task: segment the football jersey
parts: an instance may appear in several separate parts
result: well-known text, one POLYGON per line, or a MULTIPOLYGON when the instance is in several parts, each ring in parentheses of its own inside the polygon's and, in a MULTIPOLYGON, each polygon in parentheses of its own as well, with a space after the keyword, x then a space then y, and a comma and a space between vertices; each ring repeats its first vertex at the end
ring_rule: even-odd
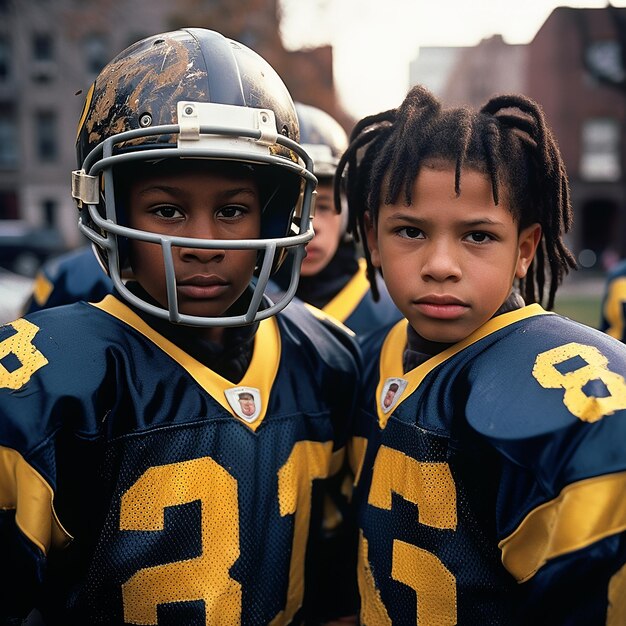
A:
POLYGON ((363 407, 357 418, 351 454, 356 476, 355 498, 360 536, 358 571, 362 625, 525 624, 626 624, 626 347, 603 333, 531 305, 493 318, 470 336, 406 373, 401 366, 407 331, 406 320, 363 342, 364 382, 363 407))
POLYGON ((377 284, 380 297, 378 301, 373 300, 370 284, 367 278, 365 261, 361 259, 359 263, 359 270, 338 294, 322 308, 324 312, 340 321, 357 335, 362 335, 376 330, 401 319, 402 315, 393 302, 382 279, 377 274, 377 284))
POLYGON ((299 619, 305 591, 305 556, 313 552, 311 541, 321 520, 321 484, 340 467, 358 385, 359 358, 355 343, 334 324, 320 322, 301 306, 260 322, 255 338, 252 360, 242 380, 235 384, 214 373, 156 332, 122 302, 111 295, 94 305, 82 302, 35 313, 0 328, 0 551, 5 583, 0 588, 0 617, 37 604, 47 625, 184 624, 286 624, 299 619))
POLYGON ((25 314, 51 307, 63 305, 83 300, 89 302, 98 302, 105 296, 113 292, 113 284, 100 265, 90 245, 62 255, 45 263, 40 269, 35 279, 32 296, 25 307, 25 314))
POLYGON ((613 268, 608 273, 601 305, 601 316, 599 328, 604 332, 621 341, 626 343, 626 261, 622 261, 613 268))

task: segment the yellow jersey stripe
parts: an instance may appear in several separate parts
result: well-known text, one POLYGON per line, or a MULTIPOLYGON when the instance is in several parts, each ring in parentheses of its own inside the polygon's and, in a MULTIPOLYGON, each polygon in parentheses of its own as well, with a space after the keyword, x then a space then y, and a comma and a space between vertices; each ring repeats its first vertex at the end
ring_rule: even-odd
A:
POLYGON ((507 570, 520 582, 529 581, 548 560, 586 547, 607 537, 626 530, 626 471, 582 480, 566 486, 556 498, 539 506, 528 514, 512 534, 498 543, 502 553, 502 561, 507 570))
POLYGON ((63 528, 56 515, 53 505, 53 490, 44 478, 14 449, 0 446, 0 509, 16 511, 16 524, 23 534, 45 554, 53 547, 61 548, 72 540, 72 536, 63 528))

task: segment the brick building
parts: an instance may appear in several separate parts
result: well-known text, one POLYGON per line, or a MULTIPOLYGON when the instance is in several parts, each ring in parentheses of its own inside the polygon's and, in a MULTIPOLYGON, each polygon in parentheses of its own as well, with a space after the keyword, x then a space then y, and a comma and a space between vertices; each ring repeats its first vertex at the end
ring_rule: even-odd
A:
POLYGON ((621 80, 624 71, 621 60, 620 35, 615 16, 626 16, 626 9, 578 9, 559 7, 553 11, 528 47, 526 92, 542 104, 549 122, 556 134, 570 178, 575 219, 571 242, 576 252, 589 251, 593 253, 578 260, 600 267, 613 254, 626 257, 626 154, 623 141, 626 121, 626 89, 612 88, 597 78, 592 70, 611 72, 616 80, 621 80), (599 64, 596 68, 587 67, 589 61, 599 64))

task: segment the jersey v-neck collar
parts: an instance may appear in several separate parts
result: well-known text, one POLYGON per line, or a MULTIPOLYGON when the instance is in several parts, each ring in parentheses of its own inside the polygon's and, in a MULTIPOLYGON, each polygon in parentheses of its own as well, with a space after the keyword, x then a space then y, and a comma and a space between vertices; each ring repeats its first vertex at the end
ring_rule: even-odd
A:
POLYGON ((186 370, 203 389, 231 414, 254 431, 260 426, 266 415, 270 395, 279 367, 281 351, 281 343, 277 320, 272 317, 261 321, 255 336, 252 357, 249 367, 241 380, 235 384, 221 376, 194 358, 155 330, 126 305, 112 295, 108 295, 100 302, 92 305, 125 323, 147 338, 186 370), (258 392, 260 403, 253 421, 246 419, 235 410, 227 398, 235 392, 248 390, 258 392))
POLYGON ((552 313, 544 310, 539 304, 532 304, 522 308, 496 316, 488 321, 466 338, 435 355, 417 367, 405 373, 403 369, 403 356, 407 341, 407 320, 403 319, 390 330, 382 345, 379 369, 379 379, 376 392, 378 420, 380 428, 384 429, 390 416, 397 407, 415 391, 427 374, 440 364, 479 340, 515 322, 535 316, 552 313), (385 412, 383 405, 384 393, 390 380, 404 382, 403 389, 399 393, 392 409, 385 412))

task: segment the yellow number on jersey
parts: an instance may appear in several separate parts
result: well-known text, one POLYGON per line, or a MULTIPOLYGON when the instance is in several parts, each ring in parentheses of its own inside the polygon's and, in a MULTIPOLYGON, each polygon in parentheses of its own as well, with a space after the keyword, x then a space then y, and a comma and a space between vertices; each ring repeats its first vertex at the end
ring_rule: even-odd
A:
POLYGON ((159 604, 204 599, 207 613, 207 623, 236 624, 241 614, 241 588, 238 582, 228 576, 228 572, 239 556, 239 518, 237 496, 237 483, 234 477, 211 458, 206 457, 183 462, 149 468, 123 496, 121 505, 120 530, 160 531, 164 526, 164 511, 168 507, 200 500, 202 504, 202 553, 195 558, 146 568, 137 572, 122 586, 125 623, 157 625, 157 608, 159 604), (219 544, 219 550, 210 550, 210 544, 219 544))
POLYGON ((0 343, 0 388, 6 388, 16 390, 26 384, 37 370, 46 365, 48 361, 44 356, 32 343, 35 336, 39 330, 37 326, 24 319, 19 319, 9 324, 17 331, 0 343), (12 355, 17 359, 19 366, 10 369, 2 364, 2 360, 12 355))
MULTIPOLYGON (((229 571, 240 555, 238 488, 237 479, 210 457, 202 458, 149 468, 122 497, 120 519, 120 530, 159 531, 164 528, 164 512, 167 507, 201 501, 201 554, 194 558, 141 569, 122 585, 125 623, 156 625, 158 604, 204 600, 207 624, 241 624, 242 592, 240 583, 229 576, 229 571)), ((304 582, 304 562, 311 510, 312 480, 328 476, 333 443, 301 441, 295 444, 290 456, 278 473, 278 503, 281 516, 294 515, 294 534, 286 606, 270 623, 278 625, 290 623, 303 600, 304 582)))
MULTIPOLYGON (((445 463, 420 462, 396 450, 381 445, 375 462, 368 504, 381 509, 391 510, 393 492, 418 506, 419 522, 434 528, 454 530, 457 524, 456 503, 456 488, 449 466, 445 463)), ((456 581, 454 576, 436 556, 418 547, 399 540, 393 540, 392 577, 414 590, 417 596, 418 612, 415 623, 428 625, 433 624, 444 626, 456 624, 456 581)), ((359 585, 363 600, 361 618, 364 624, 372 626, 386 622, 379 592, 376 587, 367 558, 367 544, 362 535, 359 559, 359 585)))
POLYGON ((532 373, 536 380, 545 388, 564 388, 563 403, 573 415, 586 422, 594 422, 621 409, 626 408, 626 384, 622 376, 608 369, 608 360, 596 347, 577 343, 569 343, 547 351, 538 355, 532 373), (583 390, 584 386, 592 380, 601 380, 610 394, 605 397, 588 396, 583 390), (561 373, 556 366, 578 356, 585 361, 585 365, 567 373, 561 373))

